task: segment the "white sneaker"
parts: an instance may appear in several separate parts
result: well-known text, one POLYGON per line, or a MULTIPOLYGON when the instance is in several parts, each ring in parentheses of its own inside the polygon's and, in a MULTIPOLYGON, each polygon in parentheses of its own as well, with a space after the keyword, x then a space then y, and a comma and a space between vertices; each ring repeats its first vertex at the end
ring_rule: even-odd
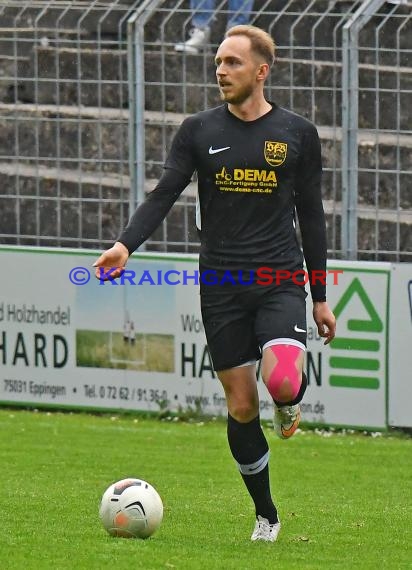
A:
POLYGON ((300 408, 300 404, 289 406, 283 406, 281 407, 275 406, 274 419, 274 427, 276 432, 279 437, 283 439, 287 439, 291 437, 295 432, 299 424, 301 417, 300 408))
POLYGON ((264 518, 259 515, 257 518, 254 530, 251 537, 251 541, 257 541, 276 542, 281 526, 280 521, 274 524, 269 524, 268 519, 264 518))
POLYGON ((203 49, 204 49, 209 42, 210 36, 210 28, 207 27, 202 29, 194 27, 189 31, 190 38, 185 42, 176 44, 174 48, 176 52, 183 52, 195 54, 199 53, 203 49))

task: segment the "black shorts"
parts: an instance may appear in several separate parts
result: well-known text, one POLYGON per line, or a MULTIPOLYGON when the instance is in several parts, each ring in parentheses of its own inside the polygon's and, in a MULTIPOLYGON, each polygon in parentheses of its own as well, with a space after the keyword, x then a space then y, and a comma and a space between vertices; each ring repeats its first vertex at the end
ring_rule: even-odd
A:
POLYGON ((260 286, 255 284, 250 286, 201 286, 201 310, 207 340, 214 368, 218 371, 242 365, 260 359, 263 346, 270 341, 278 339, 293 339, 300 345, 306 346, 306 292, 304 288, 292 283, 286 283, 279 286, 260 286))

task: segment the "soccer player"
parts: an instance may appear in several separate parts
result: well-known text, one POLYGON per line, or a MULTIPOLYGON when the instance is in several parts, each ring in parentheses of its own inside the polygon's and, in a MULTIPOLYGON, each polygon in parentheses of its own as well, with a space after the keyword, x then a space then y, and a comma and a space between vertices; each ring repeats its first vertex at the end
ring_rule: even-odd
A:
MULTIPOLYGON (((275 47, 273 40, 265 31, 248 24, 228 29, 215 57, 217 82, 224 103, 219 107, 198 113, 184 120, 173 141, 164 172, 155 189, 138 208, 115 245, 100 256, 95 267, 116 268, 112 277, 120 276, 130 254, 150 237, 197 170, 199 203, 197 218, 201 244, 200 257, 200 289, 202 317, 213 364, 225 392, 228 411, 227 435, 230 449, 248 491, 254 501, 256 518, 251 540, 276 541, 280 528, 278 513, 271 496, 269 481, 269 447, 260 423, 255 360, 262 358, 262 377, 274 402, 276 431, 283 440, 291 437, 299 424, 300 414, 299 404, 307 386, 303 365, 306 342, 306 293, 303 287, 283 277, 303 269, 303 257, 295 233, 295 211, 299 220, 304 255, 309 275, 314 271, 326 272, 326 232, 321 196, 321 154, 318 134, 312 122, 264 98, 264 85, 274 61, 275 47), (209 285, 211 274, 219 276, 219 285, 209 285), (238 280, 228 279, 228 272, 238 280)), ((321 279, 310 283, 314 318, 320 334, 328 344, 335 336, 335 319, 326 301, 326 288, 321 279)))

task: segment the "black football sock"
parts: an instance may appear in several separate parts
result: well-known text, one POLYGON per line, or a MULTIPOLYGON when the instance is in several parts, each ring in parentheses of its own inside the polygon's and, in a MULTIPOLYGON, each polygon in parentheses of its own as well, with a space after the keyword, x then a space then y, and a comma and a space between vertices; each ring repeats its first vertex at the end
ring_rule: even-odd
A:
POLYGON ((270 524, 275 524, 278 520, 277 511, 272 499, 270 489, 268 461, 269 457, 269 448, 260 424, 260 419, 259 415, 249 423, 240 423, 228 414, 227 432, 229 445, 233 456, 236 461, 243 480, 254 503, 256 514, 268 519, 270 524))

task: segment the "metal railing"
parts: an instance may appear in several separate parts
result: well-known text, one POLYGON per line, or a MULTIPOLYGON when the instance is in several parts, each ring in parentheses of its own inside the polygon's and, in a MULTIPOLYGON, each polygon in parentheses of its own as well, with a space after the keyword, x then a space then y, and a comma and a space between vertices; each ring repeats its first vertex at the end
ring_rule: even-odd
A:
MULTIPOLYGON (((105 247, 111 243, 137 203, 153 188, 162 170, 171 139, 182 119, 188 114, 219 103, 214 73, 213 54, 222 37, 230 14, 227 0, 217 0, 212 14, 210 43, 196 55, 175 52, 175 44, 186 40, 192 16, 188 0, 30 1, 20 2, 5 1, 0 6, 0 190, 1 242, 8 243, 86 247, 105 247)), ((268 98, 309 118, 317 125, 322 141, 324 169, 324 203, 327 216, 329 256, 400 261, 412 259, 411 101, 412 65, 411 3, 398 5, 382 0, 255 0, 250 22, 270 31, 277 44, 277 61, 267 88, 268 98)), ((194 225, 196 184, 192 184, 182 195, 164 222, 147 243, 147 249, 167 251, 198 251, 198 240, 194 225)))

